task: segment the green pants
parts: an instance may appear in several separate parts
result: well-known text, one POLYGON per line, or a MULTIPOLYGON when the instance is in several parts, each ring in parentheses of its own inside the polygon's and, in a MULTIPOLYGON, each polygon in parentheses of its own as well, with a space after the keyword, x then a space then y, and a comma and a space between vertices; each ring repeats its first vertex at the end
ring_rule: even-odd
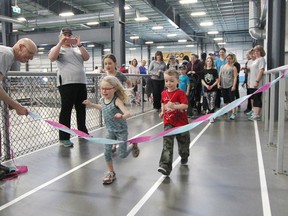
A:
MULTIPOLYGON (((169 174, 172 170, 173 156, 174 138, 176 135, 176 139, 178 143, 178 152, 181 158, 188 158, 190 153, 189 151, 190 137, 189 131, 170 136, 167 136, 163 137, 163 148, 161 156, 159 163, 159 166, 165 168, 169 174)), ((175 127, 172 125, 168 124, 164 126, 164 130, 167 130, 175 127)))

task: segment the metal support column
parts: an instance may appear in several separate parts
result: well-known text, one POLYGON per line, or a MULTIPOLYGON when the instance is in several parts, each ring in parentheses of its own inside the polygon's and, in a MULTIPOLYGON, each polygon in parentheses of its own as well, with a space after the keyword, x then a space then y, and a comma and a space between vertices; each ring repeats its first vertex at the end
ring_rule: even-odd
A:
POLYGON ((114 53, 116 57, 118 66, 120 67, 121 65, 126 63, 125 55, 126 57, 125 48, 125 9, 124 11, 125 0, 115 0, 114 3, 114 27, 113 36, 114 40, 113 47, 114 53))

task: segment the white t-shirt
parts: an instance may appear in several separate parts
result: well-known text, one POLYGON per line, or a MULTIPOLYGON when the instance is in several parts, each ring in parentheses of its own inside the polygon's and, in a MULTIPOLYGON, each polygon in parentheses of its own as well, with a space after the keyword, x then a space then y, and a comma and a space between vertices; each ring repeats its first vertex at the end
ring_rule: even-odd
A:
MULTIPOLYGON (((266 65, 264 57, 261 57, 256 59, 251 63, 250 68, 250 73, 248 77, 248 85, 250 88, 254 88, 254 85, 256 81, 258 74, 261 69, 265 70, 265 65, 266 65)), ((262 86, 263 84, 263 79, 261 79, 258 84, 258 88, 262 86)))

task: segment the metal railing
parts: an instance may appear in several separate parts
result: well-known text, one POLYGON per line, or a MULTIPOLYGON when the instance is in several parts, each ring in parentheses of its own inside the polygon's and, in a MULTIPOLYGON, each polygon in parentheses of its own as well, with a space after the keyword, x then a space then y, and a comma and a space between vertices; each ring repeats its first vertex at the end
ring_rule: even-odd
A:
MULTIPOLYGON (((272 86, 269 91, 265 92, 264 99, 265 103, 264 104, 264 129, 269 130, 268 145, 273 146, 277 146, 276 173, 284 173, 283 167, 284 157, 284 141, 285 119, 285 97, 286 83, 286 79, 280 79, 279 82, 272 86), (277 141, 275 145, 274 141, 275 113, 277 114, 277 122, 278 120, 277 129, 277 141), (279 86, 279 91, 277 92, 278 96, 278 114, 275 108, 275 100, 276 86, 279 86)), ((282 75, 285 70, 288 69, 288 64, 280 67, 266 71, 265 73, 265 79, 266 83, 267 83, 282 75)))
MULTIPOLYGON (((60 105, 60 96, 56 84, 56 73, 42 73, 16 72, 9 72, 7 77, 3 82, 3 87, 8 94, 31 111, 38 114, 43 118, 58 121, 61 106, 60 105)), ((18 116, 15 111, 11 111, 1 100, 1 132, 0 140, 2 149, 1 161, 3 161, 11 159, 11 150, 12 148, 15 157, 43 148, 58 142, 58 131, 42 121, 35 120, 28 116, 18 116)), ((129 104, 127 105, 132 115, 135 115, 152 109, 152 104, 148 103, 143 103, 142 96, 143 87, 141 78, 141 82, 138 91, 134 93, 135 98, 132 98, 129 104), (133 103, 133 99, 140 100, 138 103, 133 103)), ((89 72, 87 75, 87 82, 88 98, 93 102, 98 102, 100 98, 100 93, 98 89, 101 74, 89 72)), ((86 125, 89 132, 103 126, 101 112, 95 109, 87 108, 86 113, 86 125)), ((75 111, 73 108, 71 120, 71 128, 77 128, 76 117, 75 111)), ((126 75, 130 79, 136 76, 143 77, 140 75, 126 75)))

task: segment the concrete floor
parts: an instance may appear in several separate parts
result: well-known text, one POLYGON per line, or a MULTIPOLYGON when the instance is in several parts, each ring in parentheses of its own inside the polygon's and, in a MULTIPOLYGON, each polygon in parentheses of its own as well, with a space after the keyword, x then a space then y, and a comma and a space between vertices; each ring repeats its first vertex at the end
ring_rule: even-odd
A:
MULTIPOLYGON (((69 150, 58 144, 19 158, 15 161, 19 165, 27 165, 29 169, 28 173, 20 175, 17 179, 0 183, 0 216, 37 216, 115 216, 129 215, 182 216, 287 216, 288 208, 288 176, 274 173, 276 162, 276 148, 267 145, 268 136, 267 131, 263 131, 263 122, 254 123, 247 120, 243 112, 239 112, 236 120, 232 121, 220 116, 213 124, 204 123, 191 131, 190 157, 187 165, 180 165, 175 144, 173 171, 168 179, 157 172, 158 164, 162 147, 162 139, 139 144, 141 150, 139 158, 129 157, 123 160, 119 159, 117 153, 114 158, 117 180, 111 185, 103 185, 102 180, 106 167, 103 155, 103 146, 83 140, 74 139, 75 147, 69 150), (255 137, 255 123, 259 130, 260 144, 263 160, 259 159, 259 154, 255 137), (263 178, 268 183, 259 185, 263 178), (264 166, 264 170, 261 170, 261 162, 264 166)), ((163 131, 163 126, 157 112, 152 111, 129 119, 129 138, 138 135, 152 135, 163 131)), ((105 129, 102 128, 91 133, 94 137, 103 137, 105 129)), ((287 169, 287 161, 285 157, 285 168, 287 169)), ((285 151, 287 151, 287 143, 285 143, 285 151)))

